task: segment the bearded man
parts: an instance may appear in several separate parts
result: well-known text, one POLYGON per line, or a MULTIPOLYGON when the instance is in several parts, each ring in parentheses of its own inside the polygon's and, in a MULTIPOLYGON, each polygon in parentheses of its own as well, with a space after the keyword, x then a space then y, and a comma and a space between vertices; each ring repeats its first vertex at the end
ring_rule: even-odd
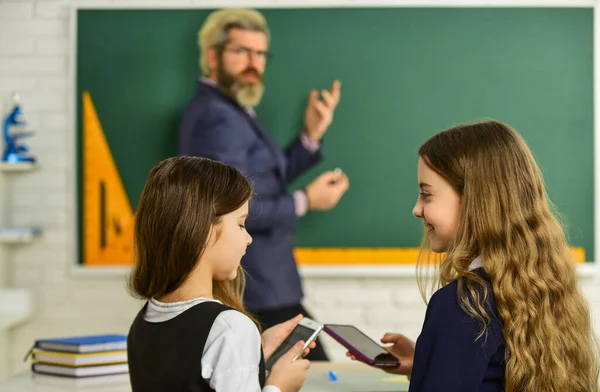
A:
MULTIPOLYGON (((334 112, 340 98, 340 82, 334 82, 330 90, 312 91, 309 96, 303 127, 298 136, 285 151, 281 150, 266 130, 259 124, 253 107, 259 103, 263 93, 263 76, 269 55, 268 49, 270 34, 265 18, 256 10, 228 8, 211 13, 199 31, 200 65, 204 76, 199 79, 196 94, 186 108, 180 125, 179 142, 179 155, 203 156, 234 166, 252 182, 255 193, 250 204, 250 211, 244 227, 254 239, 241 262, 247 276, 243 305, 259 320, 264 330, 300 314, 311 317, 302 304, 303 290, 293 251, 293 239, 298 219, 306 214, 308 210, 329 210, 336 205, 349 186, 347 175, 331 171, 323 173, 305 188, 288 193, 287 185, 310 167, 322 159, 321 140, 332 121, 334 112)), ((313 360, 328 360, 321 343, 306 358, 313 360)))

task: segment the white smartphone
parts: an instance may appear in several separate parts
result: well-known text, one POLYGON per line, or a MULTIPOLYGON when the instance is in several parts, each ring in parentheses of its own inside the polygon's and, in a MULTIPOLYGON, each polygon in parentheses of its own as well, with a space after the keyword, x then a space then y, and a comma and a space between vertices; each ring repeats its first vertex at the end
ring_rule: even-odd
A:
POLYGON ((265 369, 269 372, 277 360, 291 349, 297 342, 303 340, 305 343, 303 350, 293 359, 295 360, 301 357, 304 351, 317 337, 323 329, 323 325, 306 317, 304 317, 294 329, 277 348, 266 362, 265 365, 265 369))

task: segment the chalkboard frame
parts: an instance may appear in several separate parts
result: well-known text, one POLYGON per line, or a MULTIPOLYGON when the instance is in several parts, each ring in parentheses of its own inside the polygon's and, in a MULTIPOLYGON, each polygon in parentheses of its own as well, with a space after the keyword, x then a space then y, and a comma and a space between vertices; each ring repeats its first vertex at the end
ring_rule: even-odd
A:
MULTIPOLYGON (((249 6, 259 8, 321 8, 372 7, 473 7, 546 8, 551 7, 564 8, 592 8, 594 16, 593 27, 593 80, 593 113, 600 113, 600 27, 600 9, 596 0, 549 0, 541 2, 510 0, 497 0, 493 2, 463 0, 443 2, 432 0, 378 0, 374 1, 332 0, 311 1, 308 7, 305 1, 283 0, 273 3, 266 0, 253 2, 243 1, 231 1, 227 6, 249 6)), ((69 101, 69 117, 72 121, 71 134, 68 140, 68 148, 72 161, 73 169, 70 174, 71 204, 70 219, 73 239, 71 253, 78 268, 91 268, 81 264, 78 234, 81 229, 79 224, 77 187, 79 187, 77 169, 77 102, 78 98, 77 83, 77 11, 84 10, 164 9, 210 9, 222 7, 222 2, 212 0, 196 5, 185 2, 166 5, 96 5, 74 4, 71 9, 70 22, 70 61, 68 69, 69 79, 68 97, 69 101)), ((595 258, 582 267, 586 270, 597 270, 600 250, 600 138, 598 133, 600 128, 600 115, 594 115, 593 125, 594 145, 594 218, 593 222, 595 258)), ((388 267, 379 270, 384 274, 396 271, 404 271, 401 275, 406 273, 407 269, 403 267, 388 267)), ((340 267, 329 268, 328 273, 336 275, 345 269, 340 267)), ((315 270, 324 268, 308 266, 303 268, 310 276, 315 270)), ((118 271, 124 267, 117 267, 118 271)), ((369 272, 371 268, 366 267, 369 272)))

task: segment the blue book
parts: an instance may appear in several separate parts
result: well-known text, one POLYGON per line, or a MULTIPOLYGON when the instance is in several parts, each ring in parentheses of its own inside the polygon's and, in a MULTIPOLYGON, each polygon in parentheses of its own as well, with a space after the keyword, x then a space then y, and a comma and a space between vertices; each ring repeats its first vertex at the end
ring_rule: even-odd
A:
POLYGON ((53 351, 77 353, 88 353, 108 351, 126 350, 127 346, 127 335, 117 334, 107 334, 103 335, 97 335, 70 337, 47 339, 42 339, 36 340, 34 347, 40 349, 53 351))

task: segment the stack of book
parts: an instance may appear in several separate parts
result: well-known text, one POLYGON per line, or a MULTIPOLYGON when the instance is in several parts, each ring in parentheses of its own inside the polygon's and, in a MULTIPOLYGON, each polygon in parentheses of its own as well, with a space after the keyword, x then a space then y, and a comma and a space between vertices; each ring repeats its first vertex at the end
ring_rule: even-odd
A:
POLYGON ((66 338, 36 340, 31 353, 33 372, 43 374, 73 377, 85 377, 128 373, 127 354, 127 335, 95 335, 91 336, 81 336, 66 338))

